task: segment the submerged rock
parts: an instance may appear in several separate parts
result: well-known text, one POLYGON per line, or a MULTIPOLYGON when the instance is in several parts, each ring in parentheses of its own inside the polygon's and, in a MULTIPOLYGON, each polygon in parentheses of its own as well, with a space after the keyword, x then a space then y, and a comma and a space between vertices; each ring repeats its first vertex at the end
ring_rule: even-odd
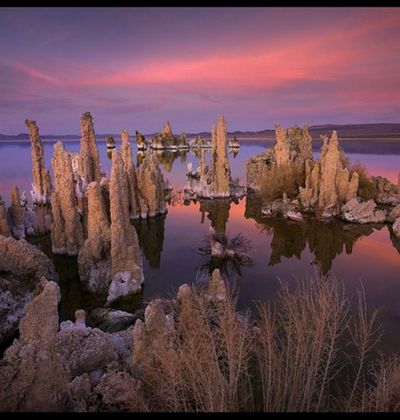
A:
POLYGON ((45 204, 50 202, 52 190, 51 178, 48 170, 45 166, 43 145, 39 133, 39 129, 35 121, 27 119, 26 118, 25 123, 29 131, 31 143, 32 159, 32 166, 33 178, 31 195, 34 203, 45 204))
POLYGON ((125 311, 112 309, 108 308, 94 308, 90 313, 90 319, 93 324, 98 328, 104 331, 109 332, 116 332, 128 328, 131 324, 132 326, 137 317, 136 315, 125 311))
POLYGON ((83 243, 83 230, 75 196, 75 188, 71 157, 69 153, 65 151, 63 143, 57 142, 54 146, 54 153, 52 161, 55 183, 55 190, 52 195, 52 209, 53 221, 51 234, 52 246, 52 252, 58 254, 77 255, 83 243))
POLYGON ((111 247, 111 230, 100 184, 94 181, 89 184, 87 188, 88 210, 88 235, 79 253, 78 259, 80 279, 92 293, 107 293, 111 280, 111 257, 110 253, 111 247))
POLYGON ((108 293, 107 301, 110 302, 121 296, 139 292, 144 279, 142 260, 138 238, 134 228, 130 223, 129 208, 128 184, 125 174, 123 161, 118 150, 113 150, 110 186, 111 237, 111 243, 112 279, 108 293))

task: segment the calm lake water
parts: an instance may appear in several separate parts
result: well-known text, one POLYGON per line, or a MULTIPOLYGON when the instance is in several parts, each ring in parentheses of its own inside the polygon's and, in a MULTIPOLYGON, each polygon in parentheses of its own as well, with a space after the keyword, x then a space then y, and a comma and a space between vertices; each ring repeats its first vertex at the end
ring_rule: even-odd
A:
MULTIPOLYGON (((381 319, 384 323, 385 332, 382 350, 400 352, 400 242, 391 235, 387 225, 363 226, 344 224, 338 221, 322 222, 310 219, 300 223, 261 217, 259 205, 256 197, 250 196, 234 203, 224 200, 184 205, 178 196, 169 206, 167 215, 134 223, 138 233, 143 252, 145 279, 143 293, 115 306, 133 312, 148 299, 158 296, 163 297, 171 296, 182 283, 191 283, 216 267, 220 267, 238 292, 238 309, 254 308, 254 301, 273 298, 279 289, 279 281, 284 280, 295 286, 297 279, 306 279, 320 271, 343 282, 347 295, 353 297, 357 288, 363 283, 369 307, 382 307, 381 319), (199 250, 205 243, 207 233, 212 222, 232 237, 241 233, 251 244, 251 263, 243 265, 221 264, 199 250)), ((352 163, 359 161, 365 165, 371 175, 382 175, 396 183, 400 167, 400 141, 342 140, 341 144, 352 163)), ((17 184, 21 190, 29 192, 32 176, 30 142, 0 142, 0 193, 7 203, 12 185, 17 184)), ((104 304, 104 298, 91 296, 83 290, 77 278, 76 258, 53 257, 59 275, 62 294, 61 319, 73 319, 74 310, 79 308, 90 309, 104 304)), ((191 161, 195 169, 198 165, 198 158, 191 152, 160 155, 161 166, 165 177, 169 180, 176 192, 182 190, 186 182, 186 164, 191 161)), ((249 157, 257 155, 276 142, 268 141, 242 141, 240 150, 237 155, 229 154, 232 176, 246 182, 246 162, 249 157)), ((98 141, 103 172, 110 174, 111 161, 107 158, 105 142, 98 141)), ((44 142, 46 167, 50 168, 54 142, 44 142)), ((79 151, 79 141, 65 141, 66 150, 79 151)), ((37 243, 45 252, 49 253, 49 240, 42 237, 37 243)), ((313 141, 314 157, 318 157, 321 141, 313 141)), ((133 141, 134 163, 140 161, 133 141)))

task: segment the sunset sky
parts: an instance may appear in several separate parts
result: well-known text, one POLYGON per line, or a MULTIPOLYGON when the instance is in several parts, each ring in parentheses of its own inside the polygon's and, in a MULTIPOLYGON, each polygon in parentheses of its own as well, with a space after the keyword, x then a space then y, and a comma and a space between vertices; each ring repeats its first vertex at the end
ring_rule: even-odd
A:
POLYGON ((221 113, 227 118, 229 130, 260 130, 273 127, 277 123, 282 125, 339 123, 400 122, 400 8, 46 8, 0 8, 0 133, 15 134, 27 131, 24 125, 25 118, 36 119, 42 134, 79 134, 79 117, 85 110, 92 113, 97 133, 140 130, 145 133, 158 132, 167 120, 171 121, 174 133, 208 131, 221 113))

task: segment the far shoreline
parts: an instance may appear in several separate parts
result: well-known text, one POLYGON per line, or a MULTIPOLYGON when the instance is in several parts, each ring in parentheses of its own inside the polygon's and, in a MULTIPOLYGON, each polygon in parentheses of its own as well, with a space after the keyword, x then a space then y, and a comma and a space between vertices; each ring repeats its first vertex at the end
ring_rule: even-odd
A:
MULTIPOLYGON (((378 136, 353 137, 349 136, 343 136, 343 137, 339 135, 339 140, 354 141, 396 142, 400 141, 400 136, 396 137, 378 136)), ((275 140, 275 136, 256 137, 248 136, 244 137, 236 136, 239 141, 259 141, 259 142, 275 140)), ((50 142, 50 143, 59 141, 68 142, 81 142, 81 137, 71 138, 64 138, 61 136, 52 139, 46 138, 41 138, 42 142, 50 142)), ((6 139, 2 138, 4 139, 0 139, 0 143, 30 143, 30 139, 6 139)), ((100 137, 95 140, 101 142, 106 142, 106 137, 100 137)), ((323 141, 318 137, 313 137, 311 141, 323 141)), ((115 142, 120 143, 122 139, 115 137, 115 142)), ((228 133, 227 137, 230 138, 236 137, 233 135, 229 135, 228 133)), ((144 136, 148 139, 150 137, 144 136)))

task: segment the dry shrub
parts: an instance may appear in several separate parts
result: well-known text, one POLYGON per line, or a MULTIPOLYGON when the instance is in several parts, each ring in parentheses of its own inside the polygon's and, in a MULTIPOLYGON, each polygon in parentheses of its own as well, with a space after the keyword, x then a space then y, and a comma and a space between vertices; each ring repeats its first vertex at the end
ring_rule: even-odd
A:
POLYGON ((161 346, 153 346, 146 350, 151 352, 150 363, 142 367, 141 374, 147 400, 154 402, 149 404, 158 411, 206 411, 204 412, 251 410, 253 406, 249 374, 249 365, 251 340, 249 316, 236 313, 233 299, 229 299, 227 303, 209 301, 204 293, 193 288, 190 304, 181 308, 175 319, 175 331, 176 337, 173 350, 173 357, 161 346))
POLYGON ((362 198, 366 200, 375 199, 377 193, 377 189, 375 183, 371 179, 365 166, 358 161, 351 167, 350 173, 357 172, 359 176, 359 184, 357 194, 362 198))
POLYGON ((272 201, 279 198, 282 198, 283 193, 286 193, 289 198, 295 198, 298 194, 299 190, 299 186, 303 185, 304 181, 304 175, 302 170, 295 165, 278 166, 274 164, 267 170, 260 183, 260 193, 263 199, 267 201, 272 201))
POLYGON ((373 384, 370 386, 364 388, 358 405, 353 406, 355 411, 372 412, 396 412, 400 411, 400 360, 396 354, 388 360, 385 360, 382 356, 371 368, 371 372, 373 384))
POLYGON ((338 345, 339 338, 346 330, 348 322, 347 316, 347 301, 334 283, 313 280, 308 283, 301 283, 295 292, 290 292, 287 285, 282 284, 282 289, 278 303, 274 308, 265 304, 259 305, 260 318, 258 323, 260 331, 256 348, 262 380, 263 398, 263 411, 317 411, 329 405, 329 397, 328 386, 337 374, 340 368, 336 363, 336 357, 339 350, 338 345))
POLYGON ((252 322, 247 314, 235 312, 235 300, 230 296, 226 302, 211 302, 202 290, 193 287, 191 298, 179 304, 176 302, 174 312, 175 323, 173 347, 156 338, 153 345, 146 347, 147 362, 141 367, 139 377, 145 405, 153 411, 267 411, 271 412, 304 411, 392 411, 400 408, 400 360, 396 358, 385 361, 382 356, 372 365, 368 363, 368 359, 379 338, 379 329, 377 325, 377 312, 368 315, 364 292, 359 293, 355 315, 351 310, 350 303, 334 279, 326 280, 315 278, 298 283, 296 290, 290 290, 287 284, 281 283, 281 291, 274 305, 265 303, 258 304, 258 318, 252 322))

